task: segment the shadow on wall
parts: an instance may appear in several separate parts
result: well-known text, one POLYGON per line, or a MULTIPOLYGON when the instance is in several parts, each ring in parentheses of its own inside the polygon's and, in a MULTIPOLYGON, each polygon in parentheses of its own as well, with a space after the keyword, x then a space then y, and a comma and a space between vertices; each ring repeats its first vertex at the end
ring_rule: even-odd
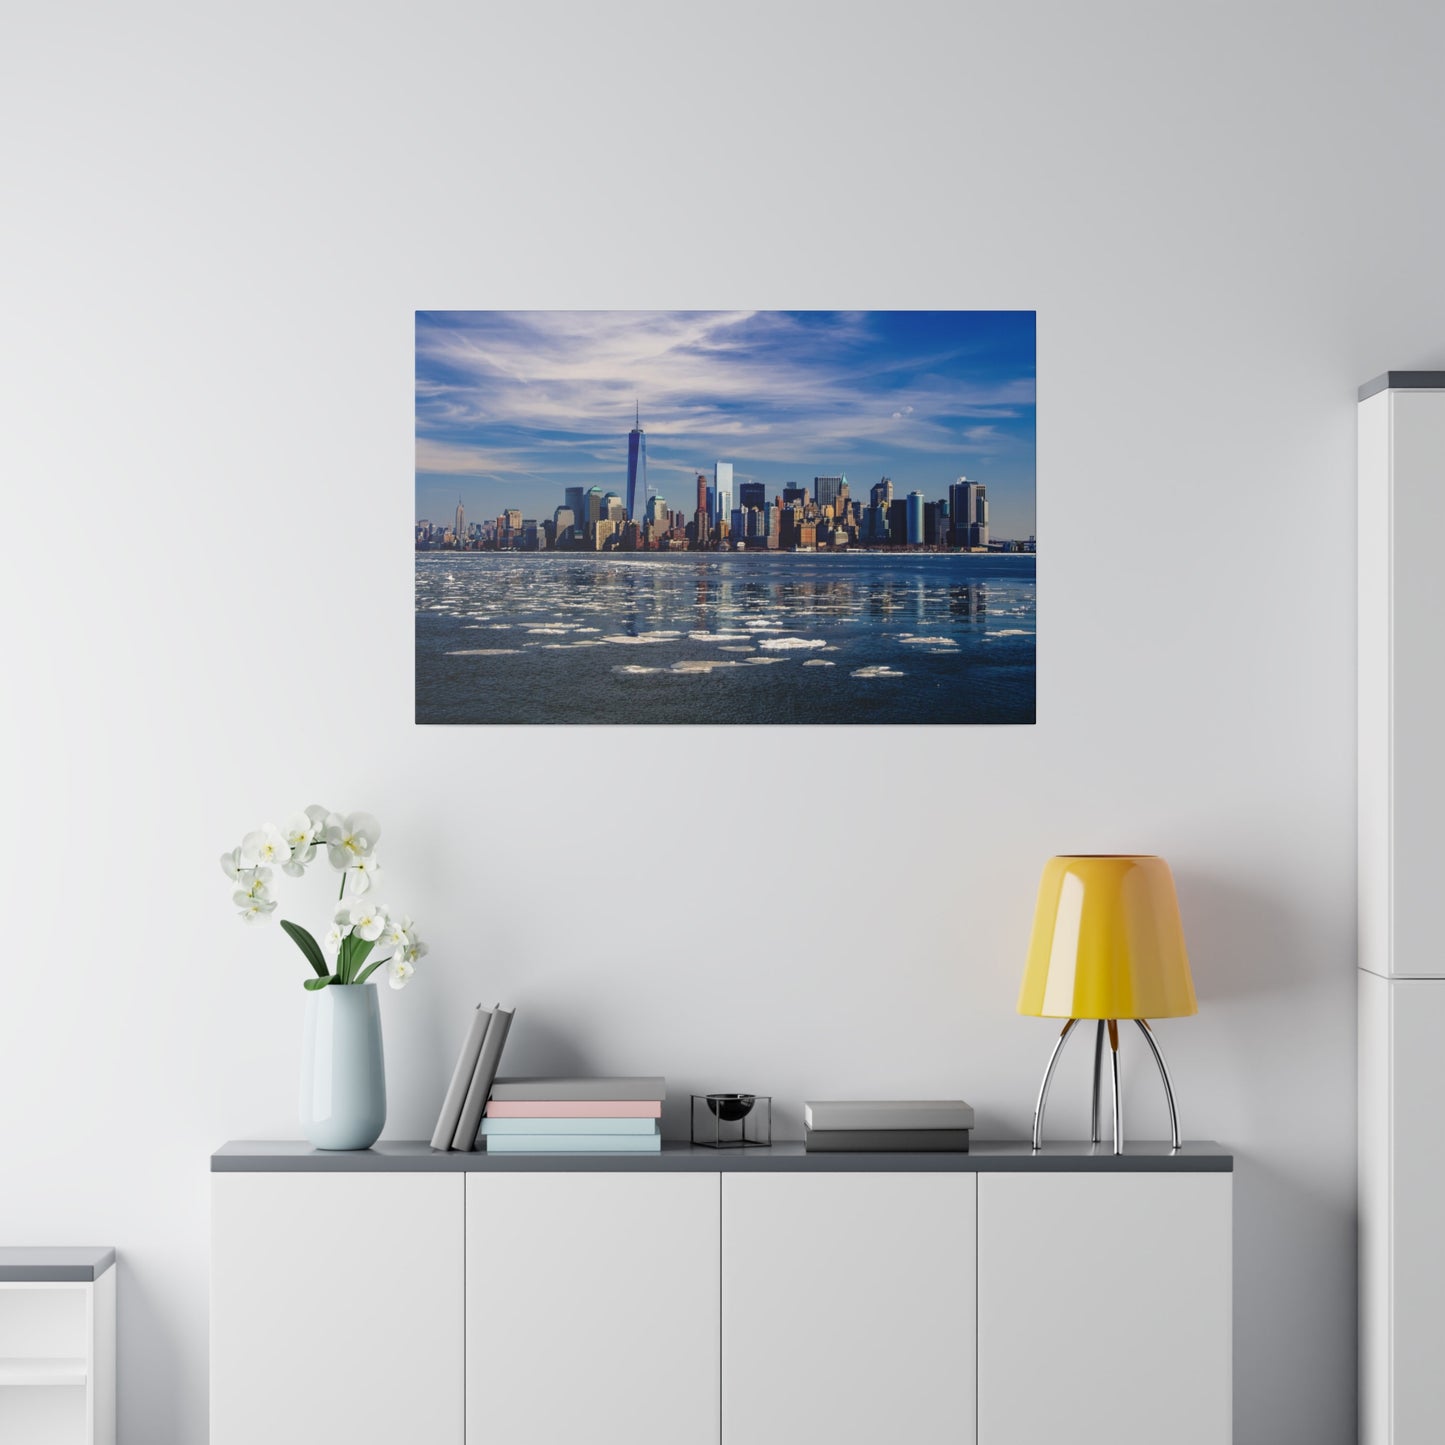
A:
POLYGON ((1354 1438, 1357 1384, 1352 1370, 1329 1391, 1301 1388, 1280 1392, 1278 1380, 1305 1383, 1318 1374, 1320 1360, 1353 1360, 1356 1347, 1357 1290, 1353 1271, 1358 1227, 1351 1203, 1331 1197, 1311 1176, 1279 1168, 1257 1156, 1235 1152, 1233 1250, 1235 1290, 1233 1352, 1235 1439, 1243 1445, 1254 1442, 1290 1445, 1354 1438), (1290 1326, 1303 1318, 1314 1322, 1309 1332, 1290 1326), (1342 1393, 1348 1399, 1348 1411, 1340 1410, 1342 1393), (1275 1414, 1285 1402, 1287 1415, 1275 1414))
POLYGON ((174 1298, 168 1302, 147 1288, 155 1270, 135 1267, 122 1247, 117 1249, 117 1435, 122 1441, 134 1438, 124 1422, 145 1420, 148 1438, 181 1440, 186 1434, 188 1424, 196 1418, 197 1407, 192 1395, 199 1386, 201 1418, 205 1413, 205 1379, 190 1382, 190 1388, 181 1388, 188 1366, 190 1342, 182 1342, 172 1325, 176 1311, 174 1298))
POLYGON ((1354 897, 1341 906, 1341 917, 1334 921, 1283 906, 1280 894, 1242 887, 1238 874, 1209 874, 1187 869, 1175 873, 1193 975, 1202 1013, 1214 1003, 1294 991, 1318 981, 1318 966, 1314 960, 1315 935, 1322 923, 1344 929, 1354 938, 1354 897))

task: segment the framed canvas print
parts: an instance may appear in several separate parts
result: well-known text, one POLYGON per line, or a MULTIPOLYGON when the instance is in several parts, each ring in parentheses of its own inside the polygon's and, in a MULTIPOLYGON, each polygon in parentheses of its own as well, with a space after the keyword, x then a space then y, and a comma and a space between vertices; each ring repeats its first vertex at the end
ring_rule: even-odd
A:
POLYGON ((415 714, 417 723, 1028 724, 1035 720, 1035 313, 1005 311, 781 312, 423 311, 416 315, 415 714))

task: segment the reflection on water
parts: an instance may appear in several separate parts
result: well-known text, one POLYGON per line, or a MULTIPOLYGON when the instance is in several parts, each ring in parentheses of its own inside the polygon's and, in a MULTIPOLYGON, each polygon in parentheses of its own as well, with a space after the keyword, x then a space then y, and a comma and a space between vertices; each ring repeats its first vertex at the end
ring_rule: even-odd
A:
POLYGON ((1034 706, 1035 561, 1033 557, 907 554, 690 554, 645 558, 608 554, 429 553, 416 557, 418 721, 1030 722, 1034 706))

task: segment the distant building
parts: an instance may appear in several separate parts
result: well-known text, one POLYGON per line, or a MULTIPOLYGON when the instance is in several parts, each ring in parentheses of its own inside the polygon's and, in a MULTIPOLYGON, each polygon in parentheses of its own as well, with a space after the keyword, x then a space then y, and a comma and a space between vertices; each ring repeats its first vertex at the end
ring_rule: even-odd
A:
POLYGON ((742 482, 738 490, 738 506, 744 510, 755 509, 762 511, 767 507, 766 494, 766 484, 758 482, 742 482))
POLYGON ((641 521, 646 503, 647 484, 646 477, 645 434, 640 425, 640 410, 635 404, 635 427, 629 434, 628 463, 625 515, 630 520, 641 521))
POLYGON ((889 546, 907 546, 907 504, 905 499, 898 499, 887 503, 888 533, 889 546))
POLYGON ((893 502, 893 484, 890 478, 884 477, 870 489, 870 504, 876 507, 880 506, 887 508, 893 502))
POLYGON ((814 478, 814 498, 820 510, 825 507, 834 507, 836 512, 836 506, 840 493, 846 497, 847 481, 845 474, 836 476, 820 476, 814 478))
POLYGON ((951 520, 952 544, 957 547, 987 549, 989 545, 988 507, 985 485, 971 482, 961 475, 949 489, 949 508, 951 520))
POLYGON ((579 486, 572 486, 565 489, 564 505, 573 513, 574 525, 582 525, 586 519, 586 489, 579 486))
POLYGON ((460 496, 456 507, 454 533, 459 546, 461 540, 465 535, 465 516, 464 507, 460 496))
POLYGON ((796 504, 801 505, 808 501, 809 495, 806 487, 784 487, 782 494, 782 503, 786 507, 796 504))
POLYGON ((910 547, 923 545, 925 540, 925 499, 922 493, 915 490, 907 497, 907 543, 910 547))
POLYGON ((711 517, 715 524, 729 519, 732 507, 733 467, 731 462, 715 461, 714 473, 711 517))

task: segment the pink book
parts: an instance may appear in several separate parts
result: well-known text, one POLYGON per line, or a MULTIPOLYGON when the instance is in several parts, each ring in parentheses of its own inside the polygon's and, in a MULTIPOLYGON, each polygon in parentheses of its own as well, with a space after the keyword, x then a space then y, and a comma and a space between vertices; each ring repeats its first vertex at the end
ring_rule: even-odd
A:
POLYGON ((523 1101, 491 1101, 486 1105, 485 1115, 492 1118, 565 1118, 570 1117, 661 1118, 661 1102, 632 1100, 610 1101, 587 1100, 582 1101, 527 1100, 523 1101))

